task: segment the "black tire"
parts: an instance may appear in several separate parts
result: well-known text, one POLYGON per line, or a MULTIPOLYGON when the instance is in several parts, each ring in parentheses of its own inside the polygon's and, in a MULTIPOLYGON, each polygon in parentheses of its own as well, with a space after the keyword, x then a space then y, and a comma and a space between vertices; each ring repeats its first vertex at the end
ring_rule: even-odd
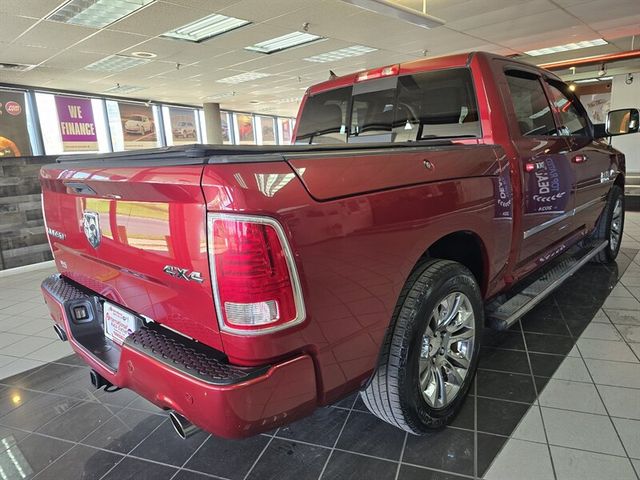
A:
POLYGON ((609 240, 609 245, 592 258, 592 262, 604 264, 613 262, 617 258, 622 241, 624 226, 625 209, 624 204, 624 191, 617 185, 613 185, 608 196, 607 202, 593 234, 592 239, 602 241, 609 240), (612 239, 612 227, 615 214, 614 213, 618 201, 620 202, 621 210, 621 215, 619 223, 618 241, 613 244, 612 239))
POLYGON ((361 393, 361 397, 370 411, 381 419, 403 430, 419 435, 443 426, 457 413, 472 382, 477 365, 479 350, 479 333, 482 326, 484 313, 481 293, 475 278, 467 268, 454 261, 432 259, 424 262, 415 269, 402 291, 387 335, 383 344, 377 368, 366 388, 361 393), (441 408, 433 408, 423 397, 418 377, 423 335, 433 312, 443 298, 455 292, 462 292, 468 299, 474 314, 474 339, 468 371, 460 388, 451 403, 441 408))

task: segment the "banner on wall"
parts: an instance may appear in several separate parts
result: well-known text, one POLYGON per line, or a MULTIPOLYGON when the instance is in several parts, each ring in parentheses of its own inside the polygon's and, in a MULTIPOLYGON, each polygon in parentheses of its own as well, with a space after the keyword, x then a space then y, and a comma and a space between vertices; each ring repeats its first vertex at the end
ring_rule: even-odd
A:
POLYGON ((170 122, 172 131, 173 143, 174 145, 187 144, 192 144, 197 142, 197 136, 195 116, 195 112, 190 109, 171 107, 169 109, 170 122))
POLYGON ((0 158, 13 157, 28 156, 32 154, 27 125, 26 110, 26 98, 24 93, 8 91, 0 91, 0 158))
POLYGON ((262 138, 262 143, 265 145, 275 145, 276 143, 275 133, 274 120, 272 117, 260 117, 261 132, 262 138))
POLYGON ((239 144, 256 144, 254 129, 253 124, 253 119, 252 115, 242 114, 235 114, 236 121, 237 125, 239 144))
POLYGON ((229 120, 229 114, 226 112, 221 112, 221 125, 223 144, 231 144, 232 142, 230 137, 229 120))
POLYGON ((141 104, 136 104, 119 102, 118 106, 123 135, 125 150, 130 150, 157 147, 157 134, 152 107, 141 104))
POLYGON ((282 144, 287 145, 291 144, 291 121, 288 119, 281 119, 281 134, 282 138, 281 140, 282 144))
POLYGON ((90 99, 73 97, 59 96, 55 96, 55 100, 59 126, 63 145, 63 152, 98 151, 98 142, 92 107, 90 99))

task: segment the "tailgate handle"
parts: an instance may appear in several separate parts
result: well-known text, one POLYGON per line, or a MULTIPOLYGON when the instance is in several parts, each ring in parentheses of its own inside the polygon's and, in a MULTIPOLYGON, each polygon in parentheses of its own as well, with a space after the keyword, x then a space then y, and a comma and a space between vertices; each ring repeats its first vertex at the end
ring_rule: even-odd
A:
POLYGON ((98 195, 92 188, 87 185, 83 183, 77 182, 70 182, 65 184, 65 186, 73 191, 78 194, 91 195, 98 195))

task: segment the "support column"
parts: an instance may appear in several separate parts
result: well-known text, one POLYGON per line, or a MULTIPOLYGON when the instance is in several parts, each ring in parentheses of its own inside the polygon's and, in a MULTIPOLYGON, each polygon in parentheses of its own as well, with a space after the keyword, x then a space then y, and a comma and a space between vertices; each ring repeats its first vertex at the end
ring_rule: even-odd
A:
POLYGON ((219 103, 204 103, 203 108, 207 140, 207 143, 212 144, 223 144, 221 119, 220 114, 220 107, 219 103))

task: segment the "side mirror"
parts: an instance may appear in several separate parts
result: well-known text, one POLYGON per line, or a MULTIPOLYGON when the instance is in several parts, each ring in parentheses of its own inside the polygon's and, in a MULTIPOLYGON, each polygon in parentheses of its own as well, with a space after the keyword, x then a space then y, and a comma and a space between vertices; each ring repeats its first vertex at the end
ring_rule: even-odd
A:
POLYGON ((613 110, 608 113, 606 124, 606 131, 607 135, 612 136, 624 135, 627 134, 639 132, 640 122, 640 112, 634 108, 629 109, 623 109, 613 110))

